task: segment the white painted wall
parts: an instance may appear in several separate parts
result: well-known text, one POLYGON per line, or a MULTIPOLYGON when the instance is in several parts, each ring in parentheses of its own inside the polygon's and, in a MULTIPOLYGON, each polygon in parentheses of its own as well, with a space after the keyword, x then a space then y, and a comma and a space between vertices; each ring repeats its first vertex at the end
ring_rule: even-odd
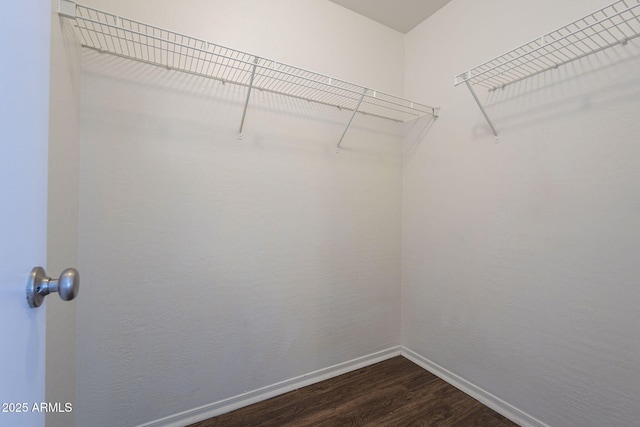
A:
MULTIPOLYGON (((135 425, 208 404, 398 345, 400 340, 401 130, 399 124, 358 116, 338 155, 334 150, 350 113, 256 91, 248 112, 243 141, 236 138, 245 90, 88 51, 83 56, 80 180, 79 260, 83 283, 78 305, 77 425, 135 425)), ((175 2, 103 2, 102 8, 150 21, 237 47, 310 68, 322 60, 322 72, 399 93, 402 88, 402 36, 325 1, 288 0, 266 8, 262 2, 181 2, 178 9, 175 2), (245 25, 249 9, 253 25, 245 25)))
POLYGON ((236 395, 396 345, 400 341, 398 281, 402 248, 402 345, 547 425, 633 425, 638 417, 637 315, 635 311, 638 237, 636 174, 639 47, 636 41, 491 94, 480 92, 501 135, 496 143, 466 88, 451 85, 454 74, 602 6, 599 1, 550 1, 516 5, 505 0, 454 0, 405 38, 325 2, 259 1, 167 3, 93 0, 88 4, 377 88, 443 107, 443 115, 425 134, 418 125, 406 130, 402 187, 396 126, 360 117, 338 157, 332 151, 346 116, 267 94, 256 94, 249 111, 245 141, 236 140, 243 91, 89 52, 84 56, 80 212, 80 265, 83 276, 82 298, 78 300, 78 425, 141 423, 236 395))
POLYGON ((500 134, 496 143, 466 87, 452 85, 452 76, 603 6, 601 0, 518 2, 506 0, 454 0, 406 36, 405 94, 443 106, 443 114, 422 141, 415 141, 415 131, 409 131, 404 162, 402 306, 402 343, 415 352, 550 426, 634 426, 640 418, 640 341, 636 338, 640 324, 637 303, 640 299, 638 253, 640 249, 640 194, 638 184, 640 126, 637 117, 640 106, 640 44, 637 40, 493 93, 479 92, 500 134))
MULTIPOLYGON (((47 247, 47 274, 56 278, 66 268, 72 267, 77 268, 78 224, 80 112, 80 47, 73 34, 70 21, 58 18, 58 0, 51 0, 51 76, 49 117, 49 165, 47 247)), ((47 298, 47 323, 50 327, 47 332, 46 401, 72 404, 72 409, 76 402, 76 326, 77 318, 76 301, 63 302, 56 294, 47 298)), ((75 427, 75 412, 47 412, 46 419, 47 427, 75 427)))

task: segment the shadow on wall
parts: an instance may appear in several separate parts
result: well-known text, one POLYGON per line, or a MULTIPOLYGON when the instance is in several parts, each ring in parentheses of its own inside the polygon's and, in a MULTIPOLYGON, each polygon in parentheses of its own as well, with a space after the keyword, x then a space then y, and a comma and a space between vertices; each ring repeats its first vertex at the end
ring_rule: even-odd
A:
MULTIPOLYGON (((242 114, 247 96, 247 87, 210 78, 198 76, 154 65, 138 62, 88 49, 82 49, 83 72, 89 76, 95 76, 115 82, 134 85, 150 90, 159 90, 168 96, 190 94, 196 102, 200 102, 203 108, 195 109, 197 116, 183 115, 184 128, 196 132, 199 127, 195 124, 206 120, 206 115, 215 113, 215 120, 209 120, 225 127, 240 130, 242 114), (229 108, 219 109, 220 104, 227 104, 229 108)), ((321 144, 326 154, 335 154, 337 144, 352 114, 352 110, 340 108, 260 90, 255 88, 251 93, 247 109, 242 138, 245 143, 254 144, 267 139, 285 140, 294 139, 296 144, 316 145, 321 144), (306 133, 302 134, 297 130, 301 122, 312 123, 319 127, 325 126, 329 131, 312 134, 306 133), (252 122, 259 123, 259 136, 252 131, 252 122)), ((379 147, 372 148, 358 141, 365 140, 386 141, 396 145, 401 139, 401 123, 364 114, 358 114, 346 134, 342 150, 367 156, 378 155, 379 147)), ((134 114, 140 114, 139 105, 124 105, 117 105, 126 113, 128 109, 134 114)), ((193 106, 184 109, 193 115, 193 106)))
POLYGON ((403 127, 404 147, 404 156, 412 155, 418 148, 430 131, 435 122, 437 121, 438 117, 427 115, 414 120, 410 122, 405 123, 403 127))
MULTIPOLYGON (((626 99, 637 98, 640 94, 640 40, 634 40, 625 45, 620 45, 597 53, 501 88, 489 91, 484 104, 488 114, 497 127, 498 132, 537 125, 541 122, 551 122, 560 121, 573 112, 595 108, 592 103, 597 99, 598 108, 607 108, 607 105, 618 105, 626 99)), ((481 122, 475 132, 485 134, 486 123, 481 122)))

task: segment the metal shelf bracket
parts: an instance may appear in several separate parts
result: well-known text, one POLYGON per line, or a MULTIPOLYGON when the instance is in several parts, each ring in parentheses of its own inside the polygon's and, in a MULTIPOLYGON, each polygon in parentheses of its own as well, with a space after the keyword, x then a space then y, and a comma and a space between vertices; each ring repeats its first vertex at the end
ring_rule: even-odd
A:
POLYGON ((242 139, 243 137, 242 133, 243 131, 246 114, 248 107, 249 102, 254 83, 257 65, 260 58, 256 56, 254 59, 253 64, 250 80, 248 87, 242 115, 239 130, 238 139, 242 139))
POLYGON ((340 146, 345 136, 355 117, 358 112, 358 108, 359 109, 366 94, 367 90, 366 88, 365 88, 357 103, 356 107, 355 107, 351 116, 347 124, 345 129, 342 134, 336 148, 336 151, 339 152, 340 146))
POLYGON ((497 132, 495 128, 484 107, 478 97, 476 93, 471 85, 468 80, 465 83, 473 97, 475 101, 479 107, 491 130, 493 134, 497 137, 498 136, 497 132))
POLYGON ((75 18, 76 16, 76 3, 68 0, 59 0, 58 7, 58 9, 59 15, 70 18, 75 18))

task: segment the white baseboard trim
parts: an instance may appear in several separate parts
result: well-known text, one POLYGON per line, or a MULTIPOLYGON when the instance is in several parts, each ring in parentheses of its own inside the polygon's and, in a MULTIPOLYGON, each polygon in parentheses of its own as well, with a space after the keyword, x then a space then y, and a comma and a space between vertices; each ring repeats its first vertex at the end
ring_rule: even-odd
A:
POLYGON ((533 417, 501 399, 459 376, 413 351, 401 345, 401 350, 400 354, 460 390, 474 398, 483 404, 509 419, 520 426, 525 427, 549 427, 548 425, 533 417))
POLYGON ((549 426, 481 388, 415 352, 403 346, 397 346, 332 366, 229 398, 137 426, 140 427, 180 427, 220 415, 233 410, 277 396, 281 394, 319 382, 399 355, 403 356, 499 413, 522 427, 549 427, 549 426))
POLYGON ((233 410, 306 386, 397 356, 401 354, 401 347, 397 346, 348 361, 271 385, 222 400, 137 426, 141 427, 179 427, 214 417, 233 410))

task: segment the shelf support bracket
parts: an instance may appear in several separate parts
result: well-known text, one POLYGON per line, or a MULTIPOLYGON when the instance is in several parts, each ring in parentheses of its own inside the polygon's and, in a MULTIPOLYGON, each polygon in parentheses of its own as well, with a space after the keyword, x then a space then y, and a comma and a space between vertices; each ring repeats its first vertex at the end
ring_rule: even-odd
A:
POLYGON ((465 83, 472 95, 475 101, 479 107, 490 128, 491 128, 492 133, 497 137, 498 136, 494 126, 487 113, 484 107, 480 101, 478 97, 468 80, 466 80, 465 83))
POLYGON ((249 85, 247 92, 246 98, 240 124, 239 131, 238 139, 242 139, 242 134, 245 120, 251 93, 253 86, 256 70, 259 59, 257 56, 254 59, 249 85))
POLYGON ((353 112, 347 124, 345 129, 342 134, 336 148, 337 151, 339 151, 342 142, 357 113, 360 106, 366 94, 367 90, 368 89, 364 88, 363 92, 359 99, 357 104, 353 111, 353 112))
POLYGON ((72 1, 66 0, 59 0, 58 7, 58 11, 59 15, 74 19, 76 18, 76 3, 72 1))

